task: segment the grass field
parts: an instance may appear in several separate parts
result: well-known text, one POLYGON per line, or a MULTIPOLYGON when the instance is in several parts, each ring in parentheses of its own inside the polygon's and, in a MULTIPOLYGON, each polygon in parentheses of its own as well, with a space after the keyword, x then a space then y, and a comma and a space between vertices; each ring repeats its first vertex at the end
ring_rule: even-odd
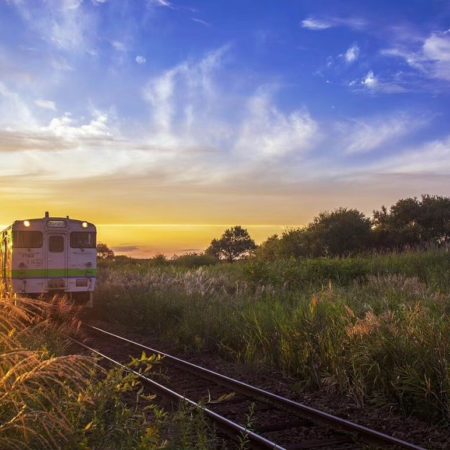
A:
POLYGON ((257 368, 278 370, 295 378, 299 389, 313 390, 322 389, 350 395, 357 404, 391 405, 407 414, 412 414, 431 421, 450 421, 449 399, 450 395, 450 255, 445 252, 429 252, 380 255, 343 259, 290 260, 271 262, 250 261, 232 264, 221 264, 194 269, 167 264, 161 267, 144 262, 106 264, 100 268, 96 311, 97 317, 162 337, 189 351, 217 351, 226 359, 242 362, 257 368))
POLYGON ((66 333, 72 333, 71 323, 66 319, 72 316, 72 312, 36 300, 18 299, 14 302, 3 297, 0 301, 0 449, 24 449, 134 449, 182 448, 204 450, 217 448, 214 435, 208 428, 203 417, 184 409, 170 415, 157 407, 153 398, 138 394, 139 385, 138 378, 121 370, 104 371, 91 357, 69 354, 66 333), (135 398, 134 402, 124 400, 125 396, 135 398))

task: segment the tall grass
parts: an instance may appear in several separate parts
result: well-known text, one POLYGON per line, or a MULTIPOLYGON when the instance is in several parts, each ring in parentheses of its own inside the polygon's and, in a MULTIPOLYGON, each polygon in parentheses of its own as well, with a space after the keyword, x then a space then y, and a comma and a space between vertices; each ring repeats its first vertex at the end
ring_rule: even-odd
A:
POLYGON ((66 436, 73 433, 72 425, 64 410, 64 405, 61 399, 73 398, 87 386, 92 368, 91 358, 73 355, 56 357, 51 355, 47 349, 37 344, 41 342, 40 333, 44 334, 50 327, 48 319, 37 321, 36 317, 45 317, 43 304, 35 301, 22 299, 14 303, 1 298, 0 306, 0 448, 23 448, 27 445, 39 448, 60 448, 62 443, 66 441, 66 436))
POLYGON ((444 250, 436 251, 377 254, 347 258, 337 258, 293 259, 279 260, 271 262, 256 260, 251 261, 241 267, 246 278, 257 284, 261 283, 265 284, 269 283, 278 286, 288 286, 292 288, 310 286, 315 286, 331 281, 336 284, 347 285, 355 281, 364 281, 371 275, 403 275, 409 277, 416 277, 430 287, 443 291, 450 292, 450 254, 444 250))
MULTIPOLYGON (((73 312, 60 305, 58 309, 39 300, 0 298, 0 449, 108 449, 112 448, 135 449, 179 448, 178 443, 185 430, 192 430, 191 439, 183 438, 187 449, 215 449, 214 436, 203 423, 193 421, 187 414, 168 415, 156 406, 153 398, 143 395, 137 377, 120 370, 104 371, 92 357, 66 354, 68 341, 64 334, 71 331, 71 322, 66 320, 73 312), (194 435, 202 437, 200 445, 194 435)), ((151 361, 142 361, 148 365, 151 361)))
POLYGON ((164 337, 184 349, 220 352, 223 357, 252 365, 279 370, 297 379, 297 384, 305 389, 326 389, 350 395, 357 403, 391 404, 409 414, 414 414, 432 420, 450 421, 449 403, 450 389, 450 298, 448 278, 449 255, 444 253, 416 253, 401 255, 380 255, 374 258, 356 258, 337 260, 280 261, 255 268, 254 262, 189 270, 125 266, 110 267, 102 272, 97 295, 97 314, 103 319, 116 321, 164 337))

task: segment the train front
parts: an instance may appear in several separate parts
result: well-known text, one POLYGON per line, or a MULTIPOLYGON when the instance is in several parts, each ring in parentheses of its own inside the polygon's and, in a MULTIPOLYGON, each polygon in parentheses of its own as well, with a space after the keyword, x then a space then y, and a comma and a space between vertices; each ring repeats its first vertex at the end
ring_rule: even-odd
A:
POLYGON ((47 213, 43 219, 33 219, 15 222, 12 227, 12 250, 11 254, 12 272, 12 290, 17 293, 28 294, 50 294, 63 293, 76 300, 92 303, 96 279, 96 227, 92 223, 67 218, 49 217, 47 213))

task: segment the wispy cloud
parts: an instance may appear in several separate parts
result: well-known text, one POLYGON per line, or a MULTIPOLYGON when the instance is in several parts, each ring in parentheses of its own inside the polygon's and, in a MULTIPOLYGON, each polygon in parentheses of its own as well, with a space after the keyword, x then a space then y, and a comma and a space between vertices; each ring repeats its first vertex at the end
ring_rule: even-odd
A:
POLYGON ((419 47, 416 40, 410 45, 404 42, 397 46, 381 50, 383 56, 402 58, 411 68, 416 70, 422 75, 428 78, 441 80, 450 81, 450 31, 444 32, 433 32, 420 42, 419 47))
POLYGON ((193 17, 192 19, 191 17, 191 20, 202 25, 206 27, 211 27, 211 24, 208 22, 204 20, 197 18, 193 17))
POLYGON ((300 25, 304 28, 314 31, 320 31, 325 30, 330 28, 341 27, 346 27, 357 30, 361 30, 365 28, 367 24, 366 20, 356 17, 333 17, 319 18, 309 17, 302 20, 300 25))
POLYGON ((53 1, 44 3, 15 1, 14 4, 21 15, 30 28, 39 34, 39 37, 44 39, 57 49, 65 51, 90 51, 91 38, 94 33, 96 28, 95 19, 83 6, 83 0, 62 0, 58 2, 53 1))
POLYGON ((127 47, 122 41, 115 40, 111 42, 112 47, 116 50, 120 52, 125 52, 128 50, 127 47))
MULTIPOLYGON (((306 192, 315 202, 328 189, 327 199, 345 191, 346 195, 356 195, 355 190, 344 186, 353 177, 377 173, 390 174, 401 162, 390 155, 403 147, 409 136, 427 123, 407 112, 371 118, 325 123, 301 105, 286 112, 278 101, 282 86, 274 84, 223 86, 221 81, 232 58, 233 47, 225 46, 205 54, 202 58, 185 60, 148 78, 141 92, 147 111, 146 121, 138 133, 109 112, 95 112, 88 119, 75 114, 56 114, 48 121, 49 109, 40 113, 34 99, 28 100, 6 86, 0 84, 0 149, 2 157, 2 173, 0 177, 0 191, 5 195, 11 195, 11 179, 26 175, 30 182, 37 181, 36 196, 42 195, 50 202, 55 193, 64 191, 65 201, 78 204, 81 198, 90 199, 93 194, 102 206, 113 193, 127 203, 127 198, 136 198, 135 220, 140 221, 139 211, 148 204, 149 198, 160 203, 161 215, 171 214, 167 205, 171 198, 191 198, 184 211, 179 206, 175 209, 186 214, 194 211, 214 210, 218 197, 226 199, 231 193, 241 196, 244 191, 250 200, 242 214, 248 214, 248 204, 256 204, 259 195, 272 199, 292 196, 289 211, 298 201, 298 196, 306 192), (329 193, 329 179, 345 187, 329 193), (364 160, 376 157, 381 161, 371 167, 364 160)), ((422 153, 437 161, 438 155, 446 157, 445 142, 422 153)), ((447 170, 429 163, 430 173, 443 173, 447 170)), ((370 89, 359 80, 359 89, 370 89)), ((271 207, 277 207, 276 201, 272 200, 271 207)), ((373 72, 373 77, 383 84, 373 72)))
POLYGON ((397 144, 403 137, 412 135, 429 123, 425 118, 415 117, 402 113, 397 113, 388 116, 354 120, 339 124, 337 128, 340 136, 337 140, 342 143, 345 154, 350 155, 366 153, 371 152, 378 149, 383 150, 390 149, 397 144))
POLYGON ((51 110, 52 111, 56 111, 56 105, 54 101, 42 99, 38 99, 34 101, 35 105, 43 109, 51 110))
POLYGON ((347 63, 352 63, 356 61, 359 57, 360 51, 359 47, 356 43, 349 48, 347 50, 344 55, 344 57, 347 63))
POLYGON ((247 113, 243 119, 243 124, 237 135, 238 139, 235 144, 235 151, 247 159, 255 160, 274 159, 294 154, 298 156, 311 148, 313 143, 318 137, 318 125, 306 111, 296 111, 287 115, 278 110, 272 102, 272 93, 270 89, 262 88, 247 103, 247 113))
POLYGON ((311 17, 303 20, 302 19, 301 25, 302 27, 310 30, 317 31, 328 29, 333 27, 333 24, 329 21, 317 19, 311 17))
POLYGON ((372 71, 369 71, 363 80, 361 81, 362 85, 363 85, 369 89, 373 89, 371 90, 377 89, 379 85, 379 81, 372 71))
POLYGON ((164 7, 171 9, 174 9, 174 6, 172 2, 168 0, 150 0, 150 3, 157 6, 164 7))
POLYGON ((144 64, 146 63, 146 59, 145 57, 141 55, 137 55, 135 59, 136 63, 140 65, 144 64))
POLYGON ((396 80, 381 80, 371 69, 362 79, 358 80, 354 80, 349 83, 349 87, 350 87, 356 91, 362 91, 369 92, 373 94, 377 93, 392 94, 399 94, 403 93, 408 92, 408 88, 396 80))
POLYGON ((385 159, 376 164, 373 169, 374 170, 392 174, 416 175, 420 174, 429 175, 433 174, 436 176, 441 175, 450 176, 450 136, 443 137, 445 138, 430 141, 425 143, 420 146, 406 148, 403 152, 394 156, 385 159))

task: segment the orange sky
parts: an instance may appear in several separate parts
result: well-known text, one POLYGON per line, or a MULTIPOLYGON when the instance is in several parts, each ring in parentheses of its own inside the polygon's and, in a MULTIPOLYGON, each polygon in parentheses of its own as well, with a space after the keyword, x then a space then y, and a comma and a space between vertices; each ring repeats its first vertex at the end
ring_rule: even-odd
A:
POLYGON ((369 216, 383 204, 389 207, 400 198, 411 196, 419 196, 423 193, 447 195, 445 184, 441 178, 413 176, 399 180, 395 175, 379 177, 351 178, 347 181, 329 179, 325 178, 319 182, 290 183, 273 180, 262 180, 255 176, 235 182, 213 182, 206 184, 176 180, 169 185, 166 181, 150 177, 92 177, 79 180, 53 180, 38 175, 31 177, 11 177, 0 182, 0 223, 7 225, 15 220, 42 217, 47 209, 52 216, 67 216, 96 223, 98 227, 98 241, 115 248, 117 252, 139 257, 149 257, 158 253, 169 255, 204 250, 213 238, 220 237, 224 230, 230 226, 241 225, 247 228, 257 244, 276 232, 280 233, 286 228, 305 225, 322 211, 340 207, 357 208, 369 216))
MULTIPOLYGON (((199 225, 187 224, 183 225, 169 224, 154 225, 150 224, 138 225, 117 224, 103 225, 99 224, 98 229, 98 242, 105 242, 115 250, 116 254, 124 254, 136 257, 148 258, 156 254, 162 253, 168 256, 190 252, 199 252, 205 249, 213 238, 220 237, 224 230, 233 225, 199 225)), ((254 240, 260 244, 267 236, 277 233, 281 234, 285 227, 274 225, 244 225, 254 240)))

